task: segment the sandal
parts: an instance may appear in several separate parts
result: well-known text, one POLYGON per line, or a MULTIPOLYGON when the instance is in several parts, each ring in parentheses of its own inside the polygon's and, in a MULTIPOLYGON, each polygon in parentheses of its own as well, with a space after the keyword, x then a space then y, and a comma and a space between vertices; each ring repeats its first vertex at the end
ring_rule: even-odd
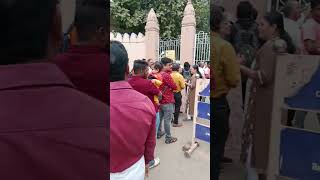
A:
POLYGON ((149 165, 149 169, 151 169, 158 166, 160 164, 160 160, 158 157, 154 159, 155 160, 150 161, 149 165))
POLYGON ((170 144, 173 143, 177 141, 177 138, 173 137, 169 137, 171 138, 166 138, 165 142, 166 144, 170 144))
POLYGON ((157 136, 157 140, 158 139, 162 138, 165 134, 165 132, 161 131, 163 132, 159 132, 157 136))

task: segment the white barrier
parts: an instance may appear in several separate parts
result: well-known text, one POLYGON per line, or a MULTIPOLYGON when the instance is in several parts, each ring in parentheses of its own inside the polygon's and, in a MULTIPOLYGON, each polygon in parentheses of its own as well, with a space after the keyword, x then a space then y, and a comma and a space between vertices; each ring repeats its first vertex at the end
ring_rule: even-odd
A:
MULTIPOLYGON (((320 150, 320 134, 319 130, 309 130, 290 127, 286 126, 288 110, 304 111, 307 112, 320 113, 320 98, 316 95, 320 90, 320 56, 308 56, 282 55, 277 58, 277 62, 273 103, 270 144, 269 151, 268 180, 285 179, 289 178, 307 180, 319 180, 320 178, 320 150)), ((308 119, 309 122, 313 122, 315 127, 317 122, 314 117, 313 119, 308 119)))
POLYGON ((196 141, 197 139, 200 140, 210 143, 210 79, 197 79, 196 83, 195 92, 196 95, 195 99, 193 123, 193 133, 192 137, 191 144, 185 145, 183 148, 186 157, 190 157, 194 150, 199 146, 199 142, 196 141))

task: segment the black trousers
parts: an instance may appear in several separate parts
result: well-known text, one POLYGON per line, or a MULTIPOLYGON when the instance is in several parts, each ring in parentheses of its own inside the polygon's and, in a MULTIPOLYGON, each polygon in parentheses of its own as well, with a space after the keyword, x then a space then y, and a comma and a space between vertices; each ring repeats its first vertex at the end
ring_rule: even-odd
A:
POLYGON ((222 158, 224 154, 225 145, 226 143, 229 132, 229 122, 230 110, 228 102, 226 98, 226 96, 224 96, 220 98, 212 98, 210 99, 211 107, 211 117, 212 128, 211 128, 213 137, 212 142, 213 156, 212 160, 213 166, 213 180, 219 180, 220 170, 220 166, 222 158))
POLYGON ((242 97, 243 105, 245 103, 246 93, 246 91, 247 79, 244 79, 242 83, 242 97))
POLYGON ((175 105, 174 118, 173 122, 174 124, 178 124, 179 117, 181 105, 182 105, 182 96, 181 92, 176 92, 178 93, 174 93, 175 105))

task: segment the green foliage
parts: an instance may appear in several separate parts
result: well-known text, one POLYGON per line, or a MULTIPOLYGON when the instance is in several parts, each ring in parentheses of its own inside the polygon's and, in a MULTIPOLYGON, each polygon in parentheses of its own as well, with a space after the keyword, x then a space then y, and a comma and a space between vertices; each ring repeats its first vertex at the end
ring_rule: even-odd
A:
MULTIPOLYGON (((187 0, 113 0, 111 3, 111 8, 112 30, 122 33, 132 33, 145 32, 146 17, 150 9, 153 8, 157 15, 160 26, 160 33, 161 37, 177 37, 181 32, 181 24, 183 16, 184 9, 187 3, 187 0)), ((193 4, 196 12, 197 26, 197 31, 202 31, 209 32, 209 0, 193 0, 193 4)))

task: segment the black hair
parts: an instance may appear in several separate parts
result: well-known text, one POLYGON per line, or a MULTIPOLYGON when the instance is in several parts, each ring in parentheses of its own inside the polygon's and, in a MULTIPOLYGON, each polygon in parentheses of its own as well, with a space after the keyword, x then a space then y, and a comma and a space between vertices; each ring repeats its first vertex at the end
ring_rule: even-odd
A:
POLYGON ((217 6, 213 6, 215 5, 211 6, 210 21, 210 29, 215 32, 219 31, 220 27, 220 25, 226 18, 221 9, 217 6))
POLYGON ((107 26, 109 23, 109 17, 107 4, 108 4, 106 0, 78 0, 76 6, 76 15, 74 25, 76 26, 78 35, 78 39, 81 41, 89 41, 92 37, 98 31, 107 31, 107 26))
POLYGON ((116 41, 111 41, 110 44, 110 81, 112 82, 125 80, 125 77, 128 66, 128 61, 129 61, 127 52, 124 46, 120 42, 116 41))
POLYGON ((179 71, 180 67, 181 66, 177 63, 174 63, 172 66, 172 71, 179 71))
POLYGON ((173 62, 173 60, 167 57, 165 57, 161 59, 161 64, 162 62, 163 66, 167 66, 166 65, 173 62))
POLYGON ((161 62, 157 61, 157 63, 156 61, 153 67, 155 69, 159 70, 159 72, 162 71, 163 67, 163 64, 161 62))
POLYGON ((237 7, 237 19, 253 19, 253 9, 254 9, 252 5, 249 1, 243 1, 239 3, 237 7))
POLYGON ((133 72, 136 74, 142 74, 142 72, 143 72, 148 68, 148 64, 147 61, 143 60, 135 60, 133 66, 133 72))
POLYGON ((295 45, 294 45, 292 40, 289 34, 285 31, 284 26, 283 18, 282 14, 276 11, 271 11, 273 12, 266 13, 264 17, 265 20, 271 25, 276 25, 279 33, 280 38, 287 42, 287 52, 291 54, 294 54, 296 50, 295 45))
POLYGON ((25 63, 31 60, 46 58, 47 54, 48 42, 49 34, 52 29, 53 21, 56 10, 57 0, 12 0, 8 1, 0 1, 0 10, 2 29, 0 34, 1 38, 0 52, 2 56, 0 64, 10 64, 25 63))
POLYGON ((311 9, 315 9, 316 7, 320 5, 320 1, 318 0, 310 0, 311 8, 311 9))
POLYGON ((196 70, 196 72, 199 76, 200 78, 204 78, 203 77, 199 70, 199 66, 197 65, 193 65, 192 68, 196 70))
POLYGON ((185 62, 184 64, 184 68, 185 70, 189 70, 191 66, 189 63, 190 62, 185 62))

